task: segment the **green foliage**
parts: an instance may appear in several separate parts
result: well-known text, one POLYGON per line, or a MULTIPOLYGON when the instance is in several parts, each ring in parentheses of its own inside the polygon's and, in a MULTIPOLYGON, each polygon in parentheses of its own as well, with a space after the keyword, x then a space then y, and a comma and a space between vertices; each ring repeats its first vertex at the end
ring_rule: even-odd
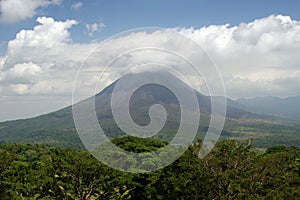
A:
POLYGON ((148 138, 146 139, 130 136, 122 138, 117 138, 112 141, 114 144, 122 148, 127 151, 138 153, 145 152, 151 152, 156 150, 160 148, 165 146, 168 143, 156 139, 148 138))
MULTIPOLYGON (((114 170, 100 163, 86 151, 59 148, 45 145, 20 145, 6 144, 0 145, 0 199, 105 199, 300 199, 300 149, 296 147, 277 146, 267 149, 266 153, 258 153, 247 143, 242 143, 231 140, 225 140, 217 143, 214 149, 203 159, 198 158, 201 142, 191 145, 187 151, 180 158, 170 165, 156 172, 141 174, 127 173, 114 170)), ((149 152, 154 151, 166 145, 166 143, 151 139, 142 139, 131 137, 112 140, 115 144, 128 151, 139 152, 149 152)))

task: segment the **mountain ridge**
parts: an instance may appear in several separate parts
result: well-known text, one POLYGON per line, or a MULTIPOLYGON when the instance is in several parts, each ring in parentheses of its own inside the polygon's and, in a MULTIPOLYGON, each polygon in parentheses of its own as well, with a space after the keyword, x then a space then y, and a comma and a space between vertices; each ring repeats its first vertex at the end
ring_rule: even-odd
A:
POLYGON ((269 96, 261 97, 247 98, 243 98, 237 99, 237 103, 238 102, 244 105, 245 105, 245 109, 250 112, 255 112, 261 114, 273 115, 275 116, 287 118, 300 122, 300 95, 296 95, 298 96, 285 97, 285 98, 269 96))
MULTIPOLYGON (((32 118, 19 120, 9 121, 0 123, 0 143, 46 143, 51 145, 68 147, 83 148, 83 146, 76 131, 73 119, 72 106, 69 106, 57 111, 32 118)), ((159 139, 168 140, 176 133, 180 120, 180 106, 175 96, 166 88, 156 84, 147 84, 136 90, 130 100, 131 104, 131 116, 136 123, 140 125, 147 125, 150 121, 148 113, 151 105, 160 104, 165 108, 168 114, 168 118, 161 134, 157 136, 159 139)), ((113 119, 110 105, 112 92, 115 86, 116 81, 95 95, 95 105, 98 121, 108 137, 113 138, 125 135, 117 126, 113 119)), ((227 98, 227 120, 236 121, 242 119, 271 119, 270 117, 249 112, 242 109, 242 105, 227 98)), ((210 97, 202 94, 194 90, 196 94, 200 109, 201 118, 199 128, 199 133, 203 134, 209 126, 211 107, 210 97)), ((223 97, 211 97, 217 98, 217 102, 221 103, 223 97)), ((225 129, 222 133, 230 135, 225 129)))

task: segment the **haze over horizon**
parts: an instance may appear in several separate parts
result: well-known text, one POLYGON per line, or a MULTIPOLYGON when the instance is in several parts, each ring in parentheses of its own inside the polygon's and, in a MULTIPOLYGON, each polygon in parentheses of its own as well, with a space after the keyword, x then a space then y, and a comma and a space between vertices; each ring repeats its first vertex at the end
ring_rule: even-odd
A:
MULTIPOLYGON (((21 0, 6 0, 0 2, 0 113, 0 121, 30 117, 56 110, 66 106, 71 105, 73 84, 77 71, 85 57, 102 41, 115 34, 132 28, 149 27, 163 27, 175 30, 185 35, 195 41, 205 49, 220 70, 226 88, 227 96, 234 99, 261 96, 271 96, 284 97, 300 95, 300 58, 298 54, 300 50, 300 2, 288 1, 292 3, 267 1, 262 4, 259 0, 248 2, 229 1, 225 2, 214 1, 190 1, 194 3, 174 1, 165 2, 155 1, 141 3, 137 1, 124 2, 43 0, 39 1, 30 0, 26 4, 21 0), (108 12, 109 8, 117 12, 108 12), (220 8, 214 7, 217 2, 220 8)), ((115 40, 107 50, 112 52, 124 45, 129 45, 133 42, 142 42, 145 33, 137 31, 134 35, 120 40, 115 40)), ((99 78, 99 71, 91 71, 85 82, 86 90, 93 89, 99 78)), ((148 36, 165 38, 162 34, 157 33, 148 36)), ((197 80, 195 80, 195 88, 197 88, 197 80)))

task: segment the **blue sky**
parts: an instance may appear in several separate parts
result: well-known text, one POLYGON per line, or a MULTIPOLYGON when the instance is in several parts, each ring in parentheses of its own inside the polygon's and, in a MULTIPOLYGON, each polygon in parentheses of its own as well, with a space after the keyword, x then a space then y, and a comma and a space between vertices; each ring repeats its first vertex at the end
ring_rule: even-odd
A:
POLYGON ((70 6, 79 1, 65 0, 59 5, 52 5, 46 8, 37 8, 37 14, 30 18, 28 18, 17 23, 10 24, 0 23, 0 41, 3 42, 13 39, 18 32, 23 29, 30 29, 37 24, 35 20, 37 16, 50 16, 58 20, 75 19, 81 23, 71 29, 72 39, 77 42, 86 42, 93 39, 104 39, 114 34, 130 29, 142 27, 195 27, 197 28, 214 24, 227 24, 236 25, 242 22, 249 22, 255 19, 267 16, 271 14, 279 14, 288 15, 295 19, 300 19, 300 2, 296 0, 278 1, 280 0, 253 0, 249 1, 241 0, 195 0, 191 1, 175 0, 160 0, 142 1, 138 0, 120 1, 112 0, 108 1, 102 0, 88 0, 82 1, 82 7, 77 10, 72 10, 70 6), (95 22, 102 22, 106 26, 101 32, 94 34, 92 38, 86 36, 85 23, 93 23, 95 22))
MULTIPOLYGON (((222 75, 228 97, 235 99, 262 96, 274 96, 283 97, 300 95, 300 48, 300 1, 296 0, 204 0, 200 1, 166 0, 131 0, 126 1, 102 0, 1 0, 0 4, 0 121, 34 116, 56 110, 71 104, 72 91, 75 75, 80 65, 89 52, 102 41, 117 33, 131 29, 145 27, 161 27, 175 29, 193 40, 205 49, 217 65, 222 75)), ((110 48, 111 52, 118 51, 121 46, 142 39, 138 33, 124 41, 110 48)), ((88 84, 93 85, 97 77, 87 77, 88 84)))

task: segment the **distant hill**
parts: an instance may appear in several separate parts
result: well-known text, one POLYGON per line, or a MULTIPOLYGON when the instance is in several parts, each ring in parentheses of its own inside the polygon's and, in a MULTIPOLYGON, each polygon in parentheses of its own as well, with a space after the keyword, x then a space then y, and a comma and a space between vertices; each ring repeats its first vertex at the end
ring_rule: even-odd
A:
POLYGON ((251 112, 268 115, 275 115, 275 116, 288 118, 299 122, 300 120, 300 95, 293 97, 282 98, 269 96, 265 97, 259 97, 251 98, 247 99, 243 98, 237 100, 238 103, 245 105, 245 109, 251 112))
MULTIPOLYGON (((0 143, 43 143, 58 146, 78 148, 82 148, 83 146, 77 134, 74 124, 71 105, 63 109, 44 115, 28 119, 11 121, 0 123, 0 143)), ((133 120, 140 125, 147 125, 150 121, 148 111, 151 105, 156 104, 162 104, 168 113, 168 118, 164 128, 156 137, 163 140, 169 140, 178 129, 180 118, 180 107, 176 97, 171 91, 164 87, 156 84, 149 84, 141 87, 135 92, 131 99, 130 109, 133 120)), ((116 82, 107 87, 95 96, 96 111, 100 125, 104 130, 108 137, 113 138, 125 135, 117 126, 112 118, 112 113, 110 105, 112 92, 115 86, 116 82)), ((260 120, 268 119, 268 116, 261 115, 252 113, 243 109, 243 105, 237 102, 227 99, 227 121, 231 125, 238 122, 242 119, 251 119, 260 120)), ((201 117, 199 130, 199 134, 206 132, 210 120, 211 104, 210 97, 195 91, 201 111, 201 117)), ((230 136, 230 133, 225 130, 221 133, 226 136, 230 136)), ((223 97, 215 97, 220 104, 223 97)), ((183 83, 187 89, 193 90, 183 83)))

